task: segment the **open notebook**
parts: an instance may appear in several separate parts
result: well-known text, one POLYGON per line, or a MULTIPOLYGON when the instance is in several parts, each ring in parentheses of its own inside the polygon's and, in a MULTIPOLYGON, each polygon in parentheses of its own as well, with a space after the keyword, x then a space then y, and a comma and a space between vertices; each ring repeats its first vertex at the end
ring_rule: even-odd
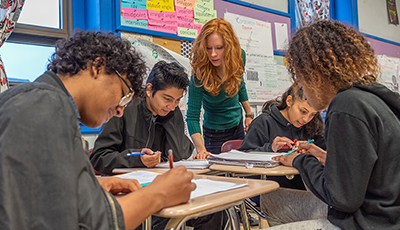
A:
POLYGON ((231 150, 231 151, 219 154, 211 154, 212 158, 208 158, 209 164, 218 164, 237 165, 244 166, 248 168, 257 167, 265 167, 263 168, 274 167, 280 165, 280 162, 272 160, 272 157, 282 155, 286 153, 264 152, 244 152, 236 150, 231 150))

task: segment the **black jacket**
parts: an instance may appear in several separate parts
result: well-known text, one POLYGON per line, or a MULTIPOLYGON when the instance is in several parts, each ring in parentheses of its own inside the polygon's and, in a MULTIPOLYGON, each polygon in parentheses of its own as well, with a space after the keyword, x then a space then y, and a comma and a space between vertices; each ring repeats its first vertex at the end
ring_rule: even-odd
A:
POLYGON ((194 150, 194 146, 184 132, 184 121, 179 107, 177 107, 166 116, 154 116, 148 108, 145 99, 140 102, 134 102, 125 108, 123 117, 120 118, 116 117, 112 118, 109 122, 104 125, 97 139, 92 153, 90 159, 94 168, 98 171, 105 174, 112 174, 113 168, 136 167, 145 167, 139 156, 127 156, 127 153, 134 152, 139 152, 144 148, 149 148, 155 151, 162 151, 161 161, 167 161, 168 150, 173 149, 174 162, 189 158, 194 150))
POLYGON ((340 90, 330 104, 327 113, 326 119, 325 134, 327 146, 327 156, 325 166, 319 163, 317 159, 311 155, 301 154, 294 159, 293 164, 299 171, 304 181, 313 193, 323 201, 329 205, 328 220, 335 225, 343 229, 400 229, 400 96, 382 85, 376 83, 367 85, 356 85, 348 89, 340 90))
POLYGON ((41 229, 45 230, 64 229, 96 229, 100 230, 119 229, 125 229, 122 210, 115 197, 101 187, 94 173, 87 154, 83 149, 81 135, 76 112, 68 93, 62 82, 54 72, 47 71, 33 83, 20 84, 0 94, 0 214, 0 229, 41 229))
MULTIPOLYGON (((272 152, 272 144, 274 139, 278 136, 282 137, 286 137, 292 140, 296 139, 300 141, 301 140, 315 139, 314 143, 324 149, 325 149, 325 142, 323 136, 312 136, 308 135, 303 127, 299 128, 296 127, 286 120, 279 110, 275 105, 271 105, 271 111, 267 110, 252 121, 249 127, 248 131, 242 144, 238 150, 244 151, 248 152, 249 151, 272 152)), ((290 151, 289 147, 285 148, 285 146, 277 152, 286 152, 290 151)))

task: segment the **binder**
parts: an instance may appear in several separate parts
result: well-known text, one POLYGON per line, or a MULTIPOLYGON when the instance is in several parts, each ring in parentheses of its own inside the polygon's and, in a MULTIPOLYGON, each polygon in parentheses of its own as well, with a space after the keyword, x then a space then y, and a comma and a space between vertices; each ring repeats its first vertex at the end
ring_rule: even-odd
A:
POLYGON ((272 160, 272 157, 282 155, 285 153, 265 152, 243 152, 236 150, 232 150, 226 153, 216 154, 211 154, 211 156, 208 160, 210 164, 221 164, 241 166, 245 166, 246 168, 261 167, 266 168, 275 167, 282 164, 280 162, 272 160))

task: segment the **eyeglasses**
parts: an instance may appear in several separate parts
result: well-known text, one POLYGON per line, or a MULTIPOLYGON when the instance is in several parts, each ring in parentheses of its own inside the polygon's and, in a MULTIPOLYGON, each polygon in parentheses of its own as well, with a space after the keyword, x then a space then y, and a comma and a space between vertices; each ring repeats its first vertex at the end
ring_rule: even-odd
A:
POLYGON ((113 68, 113 69, 117 75, 121 78, 124 83, 125 83, 129 90, 129 93, 121 98, 119 103, 118 106, 125 108, 131 101, 133 97, 135 92, 134 91, 128 84, 121 75, 118 71, 113 68))

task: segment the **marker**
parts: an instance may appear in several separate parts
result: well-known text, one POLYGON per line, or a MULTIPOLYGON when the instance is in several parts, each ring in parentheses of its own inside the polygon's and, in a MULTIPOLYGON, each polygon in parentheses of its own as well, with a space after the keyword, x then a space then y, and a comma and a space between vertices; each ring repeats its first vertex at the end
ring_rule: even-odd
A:
MULTIPOLYGON (((296 148, 292 150, 285 154, 286 156, 289 155, 289 154, 294 152, 298 150, 298 147, 296 147, 296 148)), ((314 142, 314 139, 310 139, 309 141, 303 143, 303 145, 308 144, 314 142)))
MULTIPOLYGON (((147 153, 142 152, 144 153, 137 152, 135 153, 127 153, 127 156, 133 156, 146 155, 147 153)), ((156 154, 156 152, 153 152, 153 154, 156 154)))
POLYGON ((141 186, 144 187, 152 183, 150 182, 146 182, 148 183, 142 183, 141 186))
POLYGON ((173 167, 173 153, 172 149, 169 149, 168 151, 169 163, 170 169, 174 168, 173 167))

